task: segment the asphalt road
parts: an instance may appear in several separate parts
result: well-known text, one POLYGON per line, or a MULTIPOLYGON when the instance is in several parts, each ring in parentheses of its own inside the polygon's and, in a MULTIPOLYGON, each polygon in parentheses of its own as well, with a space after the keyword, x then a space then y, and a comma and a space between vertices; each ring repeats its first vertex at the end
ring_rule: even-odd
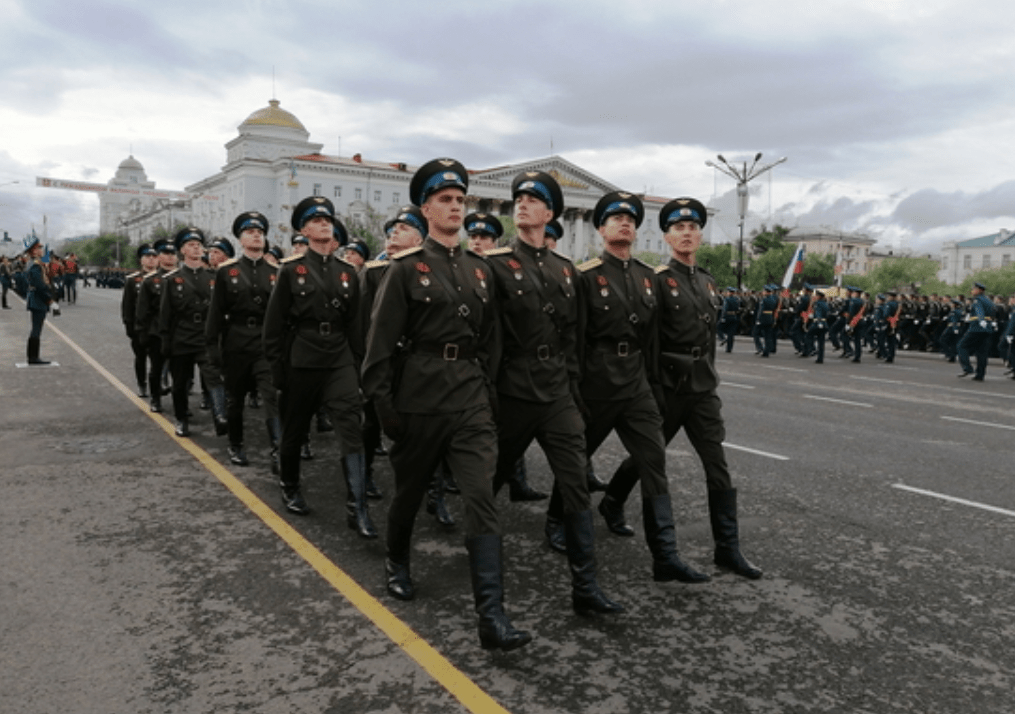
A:
MULTIPOLYGON (((742 548, 766 573, 757 583, 718 572, 712 582, 699 586, 653 584, 637 497, 627 508, 639 538, 614 538, 596 516, 600 583, 629 613, 609 621, 586 621, 571 613, 566 562, 543 545, 543 504, 511 504, 502 493, 508 613, 536 639, 520 652, 491 654, 478 648, 462 533, 443 531, 423 512, 417 522, 413 569, 419 595, 409 604, 385 596, 382 573, 383 541, 361 541, 345 525, 337 446, 331 434, 313 435, 318 458, 305 464, 310 518, 284 515, 269 465, 261 414, 248 410, 248 468, 228 467, 224 440, 213 436, 207 413, 197 412, 190 451, 171 435, 170 424, 108 379, 133 387, 130 350, 119 324, 119 292, 88 288, 44 333, 42 353, 60 367, 21 369, 29 318, 20 305, 0 315, 0 539, 0 713, 143 712, 603 712, 1011 712, 1015 685, 1015 487, 1012 482, 1015 427, 1015 382, 1002 378, 994 361, 983 384, 956 379, 957 370, 934 356, 901 353, 895 365, 828 359, 823 366, 794 357, 787 342, 770 360, 755 357, 747 339, 719 359, 731 471, 740 491, 742 548)), ((669 447, 669 470, 681 551, 687 560, 713 573, 703 474, 681 434, 669 447)), ((594 459, 599 473, 607 477, 624 455, 613 438, 594 459)), ((527 454, 531 482, 546 489, 551 476, 536 447, 527 454)), ((378 483, 390 491, 389 464, 378 458, 378 483)), ((372 510, 382 531, 386 500, 372 510)))

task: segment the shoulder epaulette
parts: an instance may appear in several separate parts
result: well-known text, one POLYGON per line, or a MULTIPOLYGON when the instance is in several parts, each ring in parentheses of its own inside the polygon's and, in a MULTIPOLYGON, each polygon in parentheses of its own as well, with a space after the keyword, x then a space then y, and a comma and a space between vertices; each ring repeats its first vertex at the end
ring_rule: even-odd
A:
POLYGON ((387 260, 372 260, 364 263, 364 269, 369 269, 388 265, 389 261, 387 260))
POLYGON ((483 257, 492 257, 494 256, 512 254, 514 249, 509 246, 505 246, 503 247, 497 248, 484 252, 483 257))
POLYGON ((587 261, 577 266, 577 269, 582 272, 584 272, 600 266, 602 263, 602 259, 598 257, 587 261))
POLYGON ((125 279, 131 279, 139 275, 142 275, 141 271, 135 271, 125 276, 125 279))
POLYGON ((239 261, 239 257, 236 257, 229 259, 220 263, 218 267, 222 267, 226 266, 231 265, 238 262, 239 261))
POLYGON ((167 278, 179 272, 179 268, 177 268, 167 272, 162 276, 167 278))
POLYGON ((401 251, 391 257, 391 261, 392 260, 400 259, 414 254, 423 250, 422 246, 417 246, 401 251))
POLYGON ((709 276, 710 277, 714 277, 710 271, 706 268, 702 266, 697 266, 697 271, 705 274, 709 276))
POLYGON ((664 272, 668 270, 669 267, 668 264, 661 264, 663 265, 656 266, 654 269, 654 273, 659 274, 664 272))
POLYGON ((356 267, 351 263, 341 258, 336 257, 337 261, 344 264, 350 268, 355 271, 356 267))
POLYGON ((649 268, 650 270, 654 269, 654 266, 652 266, 640 259, 636 257, 632 258, 633 262, 639 264, 643 267, 649 268))
POLYGON ((159 274, 157 269, 146 273, 144 273, 143 278, 146 279, 151 276, 159 274))
POLYGON ((304 258, 303 254, 294 254, 281 260, 280 263, 287 263, 304 258))
POLYGON ((551 249, 550 252, 560 258, 568 261, 573 263, 573 259, 569 256, 562 253, 554 249, 551 249))

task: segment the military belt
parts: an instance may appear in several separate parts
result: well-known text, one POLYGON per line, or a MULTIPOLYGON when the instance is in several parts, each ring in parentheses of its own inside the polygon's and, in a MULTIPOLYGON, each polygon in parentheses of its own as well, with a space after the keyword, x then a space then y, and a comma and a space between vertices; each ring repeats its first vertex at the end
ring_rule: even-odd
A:
POLYGON ((547 344, 542 344, 532 348, 513 350, 508 351, 511 358, 526 357, 534 357, 541 361, 545 361, 559 354, 560 350, 555 346, 547 344))
POLYGON ((598 350, 614 354, 621 357, 625 357, 640 353, 640 345, 636 342, 606 339, 601 339, 594 342, 594 347, 598 350))
POLYGON ((680 346, 666 349, 662 351, 679 354, 690 355, 695 360, 700 359, 708 354, 708 348, 699 346, 680 346))
POLYGON ((316 322, 308 321, 300 324, 301 328, 310 330, 316 332, 320 335, 327 336, 337 331, 336 327, 336 323, 329 321, 316 322))
POLYGON ((204 322, 204 315, 201 313, 193 313, 193 322, 199 324, 204 322))
POLYGON ((447 361, 453 361, 469 359, 476 357, 477 352, 474 344, 440 343, 420 342, 422 343, 413 343, 411 351, 415 353, 439 357, 447 361))

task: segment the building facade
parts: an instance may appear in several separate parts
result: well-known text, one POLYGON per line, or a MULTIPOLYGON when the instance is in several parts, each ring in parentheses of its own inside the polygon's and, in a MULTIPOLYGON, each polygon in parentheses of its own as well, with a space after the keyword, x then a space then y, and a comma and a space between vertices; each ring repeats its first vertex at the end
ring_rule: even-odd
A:
POLYGON ((834 256, 842 269, 838 272, 842 275, 865 275, 874 267, 875 262, 872 258, 872 248, 877 241, 865 235, 838 231, 828 227, 811 227, 799 226, 790 230, 784 239, 788 243, 805 245, 805 255, 821 254, 834 256))
POLYGON ((978 271, 1004 267, 1011 264, 1015 258, 1015 234, 1004 228, 995 233, 968 240, 945 243, 942 248, 940 261, 941 267, 937 277, 944 282, 954 285, 962 282, 972 274, 978 271))

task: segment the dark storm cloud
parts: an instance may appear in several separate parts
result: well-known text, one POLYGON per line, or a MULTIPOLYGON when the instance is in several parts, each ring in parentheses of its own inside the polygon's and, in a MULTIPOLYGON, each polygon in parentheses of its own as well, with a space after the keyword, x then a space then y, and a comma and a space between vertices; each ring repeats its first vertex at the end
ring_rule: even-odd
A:
POLYGON ((958 192, 942 192, 932 189, 924 189, 916 192, 899 202, 891 217, 893 221, 919 233, 937 227, 952 226, 979 219, 1009 217, 1015 215, 1015 180, 1003 182, 988 190, 976 193, 958 192))

